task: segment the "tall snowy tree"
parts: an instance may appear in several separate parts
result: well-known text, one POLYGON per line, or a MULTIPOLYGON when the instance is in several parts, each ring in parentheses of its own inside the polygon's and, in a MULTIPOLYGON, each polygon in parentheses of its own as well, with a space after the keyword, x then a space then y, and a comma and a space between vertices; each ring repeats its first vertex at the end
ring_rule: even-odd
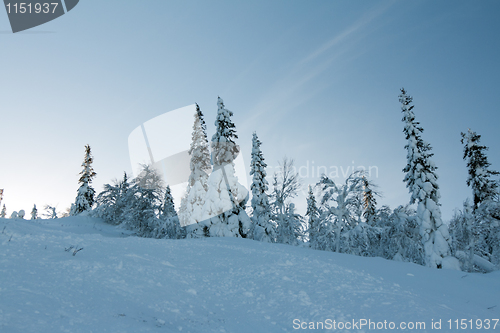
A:
POLYGON ((408 95, 404 89, 401 89, 401 93, 399 99, 403 116, 402 120, 404 124, 404 132, 407 143, 404 148, 407 150, 407 165, 402 171, 406 173, 404 181, 411 194, 410 204, 417 202, 417 219, 422 239, 425 256, 425 262, 428 267, 442 268, 443 266, 454 266, 456 261, 450 255, 450 249, 449 245, 450 239, 447 226, 442 221, 439 200, 440 196, 437 181, 438 177, 435 171, 437 168, 431 158, 433 156, 432 149, 429 143, 425 142, 422 138, 423 129, 415 119, 412 102, 412 97, 408 95))
POLYGON ((202 221, 202 210, 208 188, 207 182, 209 173, 211 169, 209 147, 206 130, 206 125, 204 120, 204 116, 198 105, 196 105, 196 112, 194 116, 194 121, 191 146, 189 150, 190 160, 190 167, 191 173, 189 177, 186 192, 181 201, 181 205, 179 211, 179 219, 182 226, 186 226, 188 233, 188 237, 202 237, 204 234, 202 225, 198 225, 198 222, 202 221))
POLYGON ((264 162, 264 158, 260 147, 261 143, 254 131, 252 139, 252 148, 251 167, 250 174, 253 178, 251 187, 252 193, 252 198, 251 203, 253 212, 251 217, 252 223, 250 231, 250 238, 260 241, 269 242, 275 242, 276 236, 275 227, 271 219, 271 210, 267 193, 268 189, 268 183, 266 179, 266 173, 265 169, 268 165, 264 162))
POLYGON ((234 141, 237 137, 234 124, 231 119, 233 113, 225 108, 223 101, 219 96, 218 101, 218 111, 215 123, 216 131, 212 138, 211 144, 212 150, 211 157, 213 165, 213 170, 208 179, 208 189, 203 208, 203 216, 200 225, 205 229, 208 236, 227 236, 246 237, 251 225, 250 219, 246 213, 244 206, 248 197, 248 191, 239 183, 235 175, 234 162, 233 162, 240 150, 238 145, 234 141))
POLYGON ((6 213, 6 208, 5 204, 4 204, 2 209, 0 213, 0 217, 2 218, 6 218, 7 212, 6 213))
POLYGON ((71 210, 70 215, 74 216, 86 211, 90 211, 94 203, 95 190, 91 187, 91 183, 93 179, 96 175, 92 167, 93 158, 91 153, 91 149, 89 145, 85 145, 85 155, 84 160, 82 164, 83 169, 80 173, 81 176, 79 180, 80 186, 77 192, 77 196, 74 205, 71 210))
POLYGON ((36 220, 38 217, 38 211, 36 207, 36 205, 34 205, 32 210, 31 213, 31 220, 36 220))

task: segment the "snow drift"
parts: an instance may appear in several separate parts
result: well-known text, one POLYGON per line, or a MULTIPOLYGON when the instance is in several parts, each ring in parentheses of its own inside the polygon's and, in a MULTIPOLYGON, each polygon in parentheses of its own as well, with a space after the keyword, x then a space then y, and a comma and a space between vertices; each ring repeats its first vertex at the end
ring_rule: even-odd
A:
MULTIPOLYGON (((147 239, 130 236, 125 230, 105 224, 101 220, 87 217, 72 217, 37 221, 0 219, 0 332, 16 333, 97 332, 296 332, 298 323, 316 323, 330 320, 349 322, 365 319, 374 322, 425 322, 425 331, 432 331, 431 323, 441 320, 443 332, 457 331, 448 327, 448 320, 486 320, 500 317, 500 272, 485 274, 469 274, 457 271, 433 269, 412 264, 319 251, 285 245, 264 243, 238 238, 217 238, 170 240, 147 239)), ((347 331, 369 331, 366 327, 347 331)))

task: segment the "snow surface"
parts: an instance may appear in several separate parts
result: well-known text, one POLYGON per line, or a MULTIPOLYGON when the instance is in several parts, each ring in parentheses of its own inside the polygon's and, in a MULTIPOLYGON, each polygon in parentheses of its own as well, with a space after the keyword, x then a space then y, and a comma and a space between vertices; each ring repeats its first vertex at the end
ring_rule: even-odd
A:
MULTIPOLYGON (((441 270, 377 258, 366 258, 285 245, 264 243, 240 238, 218 238, 167 240, 139 238, 122 229, 105 224, 101 220, 87 217, 71 217, 49 220, 22 220, 0 219, 0 333, 107 332, 294 332, 294 318, 308 323, 327 320, 348 321, 364 319, 374 321, 426 321, 426 330, 413 330, 421 332, 431 331, 431 321, 442 320, 442 332, 452 332, 446 327, 448 319, 492 319, 500 317, 500 271, 488 274, 471 274, 450 270, 441 270), (83 248, 73 256, 74 248, 83 248)), ((348 331, 369 332, 365 329, 348 331)))

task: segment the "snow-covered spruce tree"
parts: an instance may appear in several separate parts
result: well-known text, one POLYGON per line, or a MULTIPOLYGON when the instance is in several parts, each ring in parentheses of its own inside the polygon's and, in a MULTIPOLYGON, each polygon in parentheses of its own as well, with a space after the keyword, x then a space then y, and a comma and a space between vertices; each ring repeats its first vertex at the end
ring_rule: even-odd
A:
POLYGON ((248 192, 243 186, 238 183, 234 168, 234 162, 233 162, 240 150, 234 140, 238 138, 236 134, 235 127, 231 119, 233 113, 225 108, 223 101, 219 96, 218 101, 218 111, 215 123, 216 131, 212 138, 211 144, 212 150, 211 157, 213 165, 213 170, 208 179, 208 189, 203 208, 202 221, 199 223, 201 227, 205 228, 207 235, 211 237, 246 237, 251 225, 251 221, 244 208, 245 204, 248 199, 248 192))
POLYGON ((153 237, 157 238, 161 238, 178 239, 185 238, 185 228, 181 228, 179 220, 174 204, 173 195, 172 197, 170 186, 167 185, 163 202, 160 208, 158 224, 153 231, 153 237))
POLYGON ((74 216, 86 211, 90 211, 93 208, 95 191, 90 185, 93 179, 96 175, 92 167, 93 158, 91 154, 91 149, 89 145, 85 145, 85 155, 84 160, 82 164, 83 169, 80 173, 81 176, 79 180, 80 186, 77 192, 77 196, 74 205, 71 210, 70 215, 74 216))
POLYGON ((362 177, 363 193, 363 208, 364 210, 363 215, 365 222, 371 225, 373 224, 376 216, 376 208, 377 202, 375 196, 379 194, 373 189, 374 187, 373 183, 368 180, 365 176, 362 177))
MULTIPOLYGON (((464 206, 464 218, 470 225, 470 239, 467 257, 466 267, 473 269, 472 262, 476 265, 482 266, 479 259, 476 260, 475 255, 494 264, 500 264, 500 205, 499 200, 498 181, 492 178, 500 173, 490 169, 491 164, 489 163, 486 155, 487 147, 479 144, 481 136, 469 129, 467 133, 461 133, 462 139, 461 141, 464 146, 464 154, 463 158, 467 161, 468 174, 467 183, 472 189, 473 199, 472 212, 468 218, 466 218, 466 210, 464 206)), ((488 267, 480 267, 479 270, 488 270, 488 267)))
POLYGON ((443 266, 456 268, 458 264, 457 260, 450 256, 450 238, 447 227, 442 221, 439 200, 440 196, 437 181, 438 177, 435 171, 437 168, 431 159, 433 155, 430 144, 426 142, 422 139, 422 135, 423 129, 415 119, 412 102, 413 100, 403 88, 399 97, 403 116, 402 120, 404 124, 404 132, 407 143, 404 148, 407 150, 407 164, 403 170, 406 174, 404 180, 408 189, 411 194, 410 204, 417 202, 417 220, 423 244, 426 266, 437 268, 443 268, 443 266))
POLYGON ((489 169, 491 164, 489 163, 485 152, 489 149, 488 148, 479 144, 481 136, 469 129, 467 133, 461 133, 462 138, 461 141, 464 146, 464 154, 463 159, 467 161, 468 174, 467 185, 472 188, 473 196, 473 210, 476 211, 480 204, 485 201, 491 201, 498 198, 498 181, 493 180, 492 177, 498 175, 499 172, 489 169))
POLYGON ((249 234, 249 237, 255 240, 267 242, 275 242, 276 236, 275 227, 271 219, 271 210, 267 193, 268 189, 268 183, 266 179, 266 173, 265 169, 268 165, 264 162, 264 158, 260 147, 261 143, 254 131, 252 139, 252 148, 251 167, 250 174, 253 178, 251 187, 252 193, 252 198, 251 203, 253 212, 251 217, 252 223, 249 234))
POLYGON ((31 220, 36 220, 38 217, 38 211, 36 207, 36 205, 35 203, 31 212, 31 220))
POLYGON ((320 217, 320 212, 317 206, 316 198, 314 194, 311 186, 309 185, 308 189, 307 206, 306 214, 307 218, 308 229, 309 243, 309 247, 313 249, 320 249, 318 241, 318 236, 320 233, 321 224, 320 217))
POLYGON ((6 218, 7 213, 5 204, 4 204, 0 213, 0 217, 2 218, 6 218))
POLYGON ((186 192, 181 201, 179 212, 179 219, 182 227, 184 225, 187 232, 187 237, 192 238, 198 238, 204 236, 203 226, 198 224, 202 219, 202 210, 208 188, 207 182, 209 173, 211 169, 209 147, 206 130, 206 125, 204 120, 204 116, 198 105, 196 105, 196 112, 194 116, 194 121, 191 145, 189 150, 190 160, 190 167, 191 173, 189 177, 186 192))

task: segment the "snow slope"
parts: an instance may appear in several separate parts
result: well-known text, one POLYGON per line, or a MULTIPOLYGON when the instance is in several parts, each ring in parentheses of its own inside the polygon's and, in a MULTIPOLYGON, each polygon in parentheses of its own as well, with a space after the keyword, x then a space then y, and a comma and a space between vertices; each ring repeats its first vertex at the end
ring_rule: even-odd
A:
MULTIPOLYGON (((321 322, 370 320, 374 322, 425 322, 427 328, 418 332, 431 331, 431 322, 442 321, 441 332, 457 332, 447 327, 449 319, 492 319, 500 317, 500 272, 483 275, 434 269, 376 258, 366 258, 235 238, 219 238, 176 240, 159 240, 134 237, 122 229, 104 224, 101 220, 82 217, 72 217, 52 220, 27 221, 0 219, 0 333, 109 332, 280 332, 306 331, 298 328, 298 323, 321 322), (84 247, 75 255, 65 249, 72 246, 84 247)), ((369 332, 365 325, 362 329, 315 330, 342 332, 369 332)), ((499 325, 489 331, 500 331, 499 325)))

